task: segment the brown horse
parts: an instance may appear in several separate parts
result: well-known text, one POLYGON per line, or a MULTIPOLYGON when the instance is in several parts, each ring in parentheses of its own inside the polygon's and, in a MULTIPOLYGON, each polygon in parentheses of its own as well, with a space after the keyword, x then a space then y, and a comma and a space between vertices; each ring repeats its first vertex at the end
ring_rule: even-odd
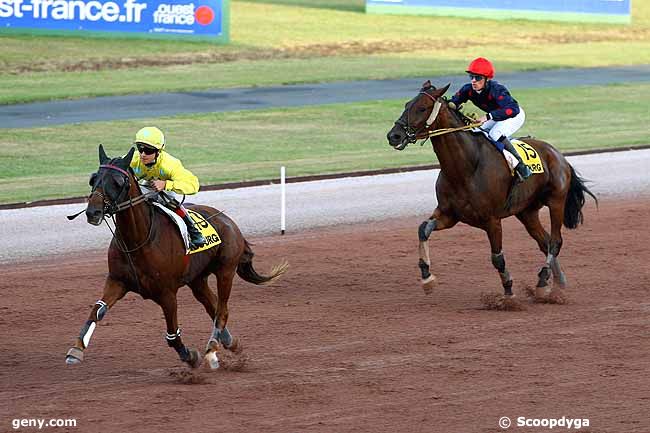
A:
POLYGON ((544 172, 533 175, 521 183, 515 182, 503 156, 485 136, 469 131, 460 112, 450 109, 443 96, 450 86, 437 89, 427 80, 417 96, 407 103, 403 112, 387 135, 388 143, 398 151, 419 139, 430 139, 441 166, 436 185, 438 205, 429 219, 421 224, 418 229, 421 277, 425 294, 432 291, 435 278, 430 272, 431 264, 428 241, 431 232, 451 228, 460 221, 487 232, 492 252, 491 259, 493 265, 499 273, 506 298, 512 297, 512 279, 507 269, 502 248, 502 219, 514 215, 521 221, 547 258, 538 275, 536 296, 543 298, 549 295, 548 281, 552 272, 557 289, 565 288, 567 282, 558 259, 562 245, 561 226, 574 229, 583 221, 582 208, 585 202, 585 192, 596 199, 561 153, 546 142, 527 137, 521 140, 534 148, 541 158, 544 172), (539 209, 546 205, 550 210, 551 234, 545 231, 539 219, 539 209))
POLYGON ((109 159, 100 144, 99 149, 100 168, 91 178, 92 191, 89 197, 86 214, 89 224, 98 225, 107 217, 114 217, 115 231, 108 252, 109 273, 106 279, 101 299, 96 302, 74 345, 67 353, 66 364, 79 364, 83 359, 83 352, 87 347, 97 321, 101 320, 110 308, 129 291, 137 292, 145 299, 151 299, 161 306, 166 320, 166 343, 176 350, 181 360, 196 368, 202 362, 198 351, 184 347, 177 319, 177 290, 184 285, 189 285, 195 298, 202 304, 214 323, 213 331, 206 350, 206 359, 214 369, 219 366, 216 353, 219 343, 231 351, 238 351, 241 347, 237 338, 233 338, 226 326, 228 319, 228 302, 235 273, 248 282, 259 285, 272 281, 286 271, 287 263, 276 266, 269 277, 257 274, 252 264, 253 252, 235 223, 223 213, 206 206, 190 206, 215 228, 222 242, 214 247, 188 255, 179 231, 170 218, 160 213, 143 194, 129 165, 135 150, 131 149, 125 157, 109 159), (213 273, 217 278, 218 296, 208 287, 208 276, 213 273))

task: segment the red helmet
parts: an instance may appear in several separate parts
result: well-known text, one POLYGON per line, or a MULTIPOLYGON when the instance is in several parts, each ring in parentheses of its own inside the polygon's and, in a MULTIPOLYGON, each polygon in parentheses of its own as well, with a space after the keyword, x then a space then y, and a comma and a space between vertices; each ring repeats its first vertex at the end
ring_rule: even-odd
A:
POLYGON ((494 78, 495 71, 493 66, 491 62, 485 58, 479 57, 472 61, 469 66, 466 72, 484 76, 490 79, 494 78))

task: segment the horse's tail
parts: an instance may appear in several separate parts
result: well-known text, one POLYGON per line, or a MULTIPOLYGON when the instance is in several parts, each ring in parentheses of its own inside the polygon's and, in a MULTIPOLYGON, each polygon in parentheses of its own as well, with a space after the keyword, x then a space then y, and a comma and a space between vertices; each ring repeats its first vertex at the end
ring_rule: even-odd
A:
POLYGON ((239 276, 246 281, 258 285, 265 284, 271 282, 279 277, 287 271, 288 267, 288 263, 284 261, 272 268, 271 274, 267 276, 258 274, 254 268, 252 262, 254 254, 249 243, 245 239, 245 250, 241 258, 236 271, 239 276))
POLYGON ((585 180, 578 175, 573 167, 569 165, 571 172, 570 186, 566 198, 564 216, 564 225, 569 229, 575 229, 578 225, 583 223, 583 217, 582 208, 585 202, 585 193, 589 194, 596 202, 598 205, 598 201, 596 197, 585 185, 585 180))

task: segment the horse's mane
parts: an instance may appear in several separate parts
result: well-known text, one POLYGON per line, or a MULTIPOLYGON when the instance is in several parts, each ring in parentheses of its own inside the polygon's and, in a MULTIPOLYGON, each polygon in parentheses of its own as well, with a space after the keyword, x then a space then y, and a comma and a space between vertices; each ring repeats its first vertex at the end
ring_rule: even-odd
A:
MULTIPOLYGON (((475 118, 473 113, 469 115, 462 112, 462 105, 452 109, 449 105, 450 100, 446 97, 442 95, 442 99, 445 104, 444 104, 451 116, 454 121, 461 125, 466 126, 477 122, 477 119, 475 118)), ((432 82, 428 81, 422 85, 420 92, 427 93, 428 90, 437 90, 435 86, 430 83, 432 82)), ((477 141, 482 141, 481 138, 483 138, 485 142, 489 143, 489 141, 483 134, 470 131, 466 131, 477 137, 477 141)))
MULTIPOLYGON (((470 116, 462 111, 462 105, 457 107, 455 110, 448 106, 449 100, 445 97, 442 98, 447 104, 447 109, 451 116, 454 120, 462 125, 466 126, 477 122, 477 120, 472 112, 470 116)), ((477 143, 487 144, 492 148, 493 146, 489 139, 482 133, 473 131, 474 130, 469 130, 465 132, 469 132, 474 138, 477 143)))
POLYGON ((445 97, 442 98, 447 104, 448 111, 454 116, 456 120, 466 126, 476 122, 476 119, 471 116, 466 114, 461 111, 462 107, 461 105, 455 109, 451 109, 448 104, 449 100, 445 97))

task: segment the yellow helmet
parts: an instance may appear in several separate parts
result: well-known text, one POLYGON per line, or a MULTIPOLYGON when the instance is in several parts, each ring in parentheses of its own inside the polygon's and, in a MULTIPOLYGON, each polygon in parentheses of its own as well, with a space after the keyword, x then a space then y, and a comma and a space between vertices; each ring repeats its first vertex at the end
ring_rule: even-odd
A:
POLYGON ((163 149, 165 144, 165 140, 164 135, 160 129, 156 127, 144 127, 137 132, 134 143, 142 143, 150 146, 155 148, 159 150, 163 149))

